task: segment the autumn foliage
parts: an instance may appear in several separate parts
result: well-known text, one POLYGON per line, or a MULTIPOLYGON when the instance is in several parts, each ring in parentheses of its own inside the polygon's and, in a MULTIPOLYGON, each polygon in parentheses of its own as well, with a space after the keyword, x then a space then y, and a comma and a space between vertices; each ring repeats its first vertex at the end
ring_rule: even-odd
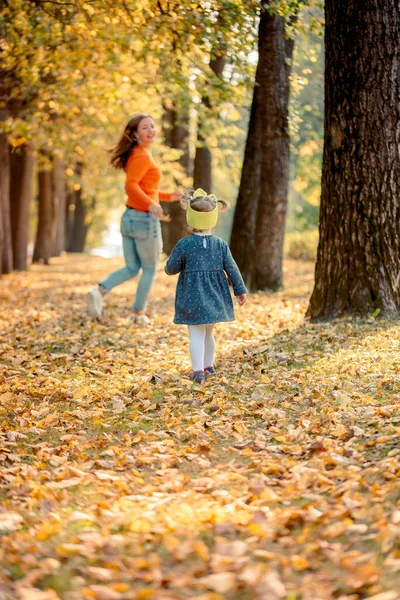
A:
POLYGON ((198 387, 184 377, 190 369, 186 328, 172 325, 174 280, 159 272, 151 306, 153 323, 149 329, 129 326, 129 308, 136 282, 119 287, 107 299, 102 323, 90 322, 85 314, 87 290, 121 261, 72 256, 55 259, 51 267, 35 266, 27 273, 14 273, 0 280, 1 323, 0 402, 0 598, 26 600, 181 600, 189 598, 200 600, 362 600, 399 600, 400 556, 400 471, 399 330, 396 322, 343 319, 323 324, 309 324, 304 317, 313 281, 312 266, 294 261, 285 263, 285 292, 251 295, 234 322, 217 326, 217 375, 198 387))

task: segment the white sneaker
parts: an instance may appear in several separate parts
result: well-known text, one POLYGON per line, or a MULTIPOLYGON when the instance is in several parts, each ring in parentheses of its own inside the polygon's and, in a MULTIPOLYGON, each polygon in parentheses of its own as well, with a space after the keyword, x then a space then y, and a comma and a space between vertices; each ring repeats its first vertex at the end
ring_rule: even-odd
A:
POLYGON ((87 297, 88 301, 88 313, 90 317, 100 320, 102 315, 103 296, 97 287, 89 292, 87 297))
POLYGON ((150 324, 151 321, 149 317, 145 314, 139 314, 133 313, 130 320, 131 324, 140 325, 138 326, 150 324))

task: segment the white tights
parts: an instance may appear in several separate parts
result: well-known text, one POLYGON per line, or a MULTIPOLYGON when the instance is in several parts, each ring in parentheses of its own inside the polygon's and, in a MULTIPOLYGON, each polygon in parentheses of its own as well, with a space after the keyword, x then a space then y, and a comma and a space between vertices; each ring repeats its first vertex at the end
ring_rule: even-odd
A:
POLYGON ((213 366, 215 351, 215 340, 213 334, 214 323, 210 324, 192 325, 188 326, 189 333, 190 351, 193 371, 197 371, 204 370, 205 367, 213 366))

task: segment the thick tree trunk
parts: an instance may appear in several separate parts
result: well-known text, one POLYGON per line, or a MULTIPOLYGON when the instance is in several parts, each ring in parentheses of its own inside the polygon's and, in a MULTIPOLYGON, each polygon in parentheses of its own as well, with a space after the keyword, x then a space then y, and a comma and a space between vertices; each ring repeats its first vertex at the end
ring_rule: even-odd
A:
POLYGON ((53 160, 53 189, 56 214, 56 220, 54 229, 53 250, 53 256, 59 256, 66 248, 66 195, 65 174, 65 170, 63 162, 56 158, 53 160))
POLYGON ((400 4, 391 0, 370 0, 364 3, 354 0, 325 0, 326 22, 325 45, 326 62, 325 79, 325 128, 320 217, 320 239, 317 258, 315 285, 307 314, 313 319, 328 319, 345 313, 366 315, 378 309, 387 316, 399 316, 400 306, 400 86, 400 4))
MULTIPOLYGON (((166 145, 172 148, 182 150, 183 153, 179 161, 183 168, 186 174, 189 174, 190 166, 190 161, 188 141, 188 123, 189 121, 188 114, 183 112, 179 113, 173 108, 164 108, 164 135, 166 145)), ((182 209, 179 202, 162 203, 163 208, 166 213, 170 215, 171 219, 171 223, 162 223, 163 247, 164 252, 169 255, 178 240, 186 235, 186 220, 185 213, 182 209)))
POLYGON ((268 12, 263 5, 260 16, 259 33, 259 56, 240 186, 231 237, 231 248, 246 283, 250 290, 278 289, 282 284, 282 253, 287 202, 287 193, 289 170, 288 110, 290 62, 293 50, 293 41, 287 39, 285 32, 285 21, 283 17, 268 12))
MULTIPOLYGON (((212 157, 207 142, 207 119, 211 106, 209 96, 207 93, 202 96, 202 102, 198 112, 197 139, 195 156, 194 161, 193 184, 194 189, 201 188, 208 192, 212 192, 212 157)), ((209 64, 210 68, 215 75, 220 78, 222 75, 224 67, 226 63, 225 50, 225 45, 222 43, 215 54, 211 59, 209 64)))
POLYGON ((30 212, 33 193, 34 162, 33 153, 33 147, 31 143, 27 143, 22 147, 12 152, 10 161, 11 169, 10 197, 11 201, 11 221, 12 243, 13 265, 15 270, 26 270, 27 266, 29 235, 30 217, 30 212))
POLYGON ((0 273, 10 273, 13 267, 12 253, 11 236, 10 207, 10 172, 9 145, 6 133, 0 134, 0 162, 1 166, 0 173, 0 273))
POLYGON ((36 239, 32 261, 33 263, 42 262, 47 265, 53 253, 54 233, 55 213, 53 183, 53 175, 52 170, 40 170, 38 176, 39 187, 38 202, 38 223, 36 239))

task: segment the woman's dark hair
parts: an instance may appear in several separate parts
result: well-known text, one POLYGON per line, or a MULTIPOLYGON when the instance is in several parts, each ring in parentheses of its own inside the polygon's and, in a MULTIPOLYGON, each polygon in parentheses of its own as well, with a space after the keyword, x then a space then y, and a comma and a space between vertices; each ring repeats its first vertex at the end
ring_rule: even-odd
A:
POLYGON ((111 155, 110 163, 116 168, 125 170, 128 159, 132 151, 138 143, 137 141, 136 134, 139 123, 146 118, 152 118, 151 115, 145 114, 138 114, 131 118, 126 126, 120 139, 110 151, 111 155))

